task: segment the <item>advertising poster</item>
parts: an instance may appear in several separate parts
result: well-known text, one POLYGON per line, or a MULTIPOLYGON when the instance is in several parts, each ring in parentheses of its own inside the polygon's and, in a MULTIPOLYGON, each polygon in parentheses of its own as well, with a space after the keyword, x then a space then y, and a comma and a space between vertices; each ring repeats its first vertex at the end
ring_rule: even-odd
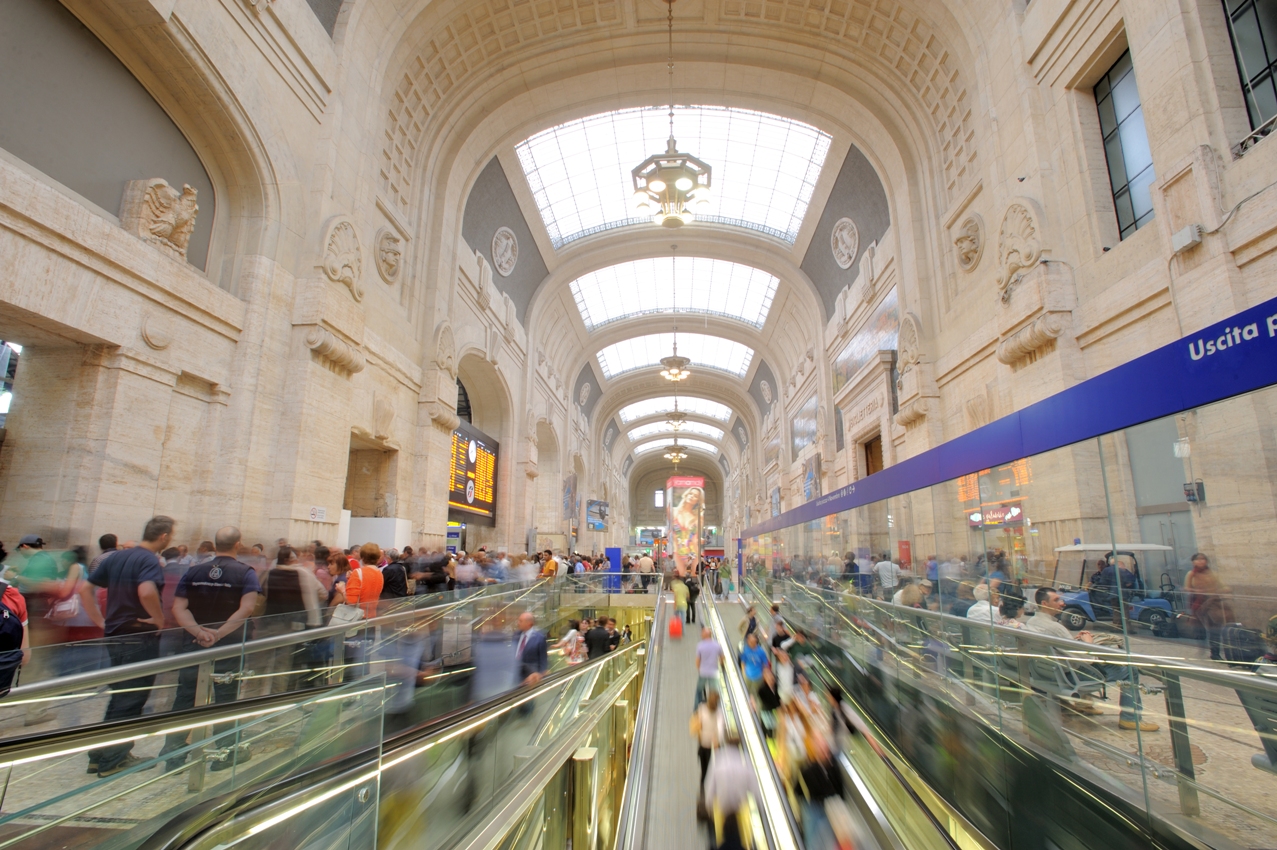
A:
POLYGON ((607 528, 607 521, 609 513, 609 503, 606 501, 592 500, 588 500, 586 504, 586 525, 588 530, 595 531, 605 531, 607 528))
POLYGON ((794 412, 791 428, 791 458, 796 459, 802 450, 815 441, 818 430, 818 398, 814 393, 794 412))
POLYGON ((809 501, 821 495, 821 456, 817 454, 804 461, 802 476, 805 501, 809 501))
POLYGON ((452 437, 450 470, 449 517, 457 521, 491 525, 495 524, 496 473, 500 443, 462 420, 454 431, 452 437))
POLYGON ((572 473, 564 479, 563 492, 563 517, 567 521, 569 529, 569 535, 574 538, 577 534, 580 520, 580 499, 577 491, 578 483, 576 473, 572 473))
POLYGON ((883 299, 861 328, 852 338, 833 363, 833 387, 835 394, 849 383, 858 372, 877 357, 877 352, 881 350, 893 350, 897 349, 900 320, 896 291, 894 287, 883 299))
POLYGON ((675 476, 667 479, 667 496, 666 501, 671 553, 674 559, 675 570, 680 574, 685 574, 699 563, 701 554, 701 529, 704 504, 704 477, 675 476))

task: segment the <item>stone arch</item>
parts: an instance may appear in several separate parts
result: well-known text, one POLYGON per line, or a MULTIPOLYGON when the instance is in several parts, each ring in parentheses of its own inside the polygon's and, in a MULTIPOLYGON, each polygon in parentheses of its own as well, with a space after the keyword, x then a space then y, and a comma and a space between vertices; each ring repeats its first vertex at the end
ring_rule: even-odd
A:
POLYGON ((284 143, 267 141, 287 137, 270 112, 249 115, 237 94, 193 39, 176 28, 156 26, 149 5, 103 4, 77 0, 66 5, 105 44, 162 107, 192 145, 212 182, 217 204, 205 273, 209 281, 243 298, 241 280, 245 275, 266 274, 243 261, 251 255, 276 256, 281 238, 295 239, 294 249, 303 246, 305 238, 277 228, 263 228, 260 222, 278 220, 285 205, 301 204, 302 180, 288 166, 294 159, 284 143), (296 187, 297 197, 283 198, 281 187, 296 187))
POLYGON ((467 537, 467 545, 474 549, 482 542, 492 547, 510 544, 512 530, 521 525, 521 520, 511 515, 514 503, 514 469, 517 457, 517 428, 509 388, 499 369, 495 368, 482 354, 471 351, 462 351, 457 363, 458 378, 465 387, 471 404, 471 424, 499 442, 500 446, 497 467, 497 502, 495 527, 473 526, 467 537))

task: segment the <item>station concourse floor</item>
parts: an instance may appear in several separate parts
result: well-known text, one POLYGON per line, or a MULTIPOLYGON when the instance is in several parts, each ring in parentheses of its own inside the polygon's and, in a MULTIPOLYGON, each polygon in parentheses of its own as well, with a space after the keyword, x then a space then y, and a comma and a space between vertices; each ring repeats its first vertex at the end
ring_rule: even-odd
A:
MULTIPOLYGON (((673 616, 673 594, 668 594, 661 622, 654 625, 663 637, 658 686, 655 692, 656 707, 655 740, 651 743, 655 753, 645 806, 645 846, 655 848, 702 848, 708 846, 709 831, 695 819, 699 780, 699 762, 689 728, 696 688, 695 647, 700 638, 701 623, 688 624, 681 639, 675 640, 668 637, 668 616, 673 616)), ((705 609, 702 605, 697 616, 703 621, 705 609)))

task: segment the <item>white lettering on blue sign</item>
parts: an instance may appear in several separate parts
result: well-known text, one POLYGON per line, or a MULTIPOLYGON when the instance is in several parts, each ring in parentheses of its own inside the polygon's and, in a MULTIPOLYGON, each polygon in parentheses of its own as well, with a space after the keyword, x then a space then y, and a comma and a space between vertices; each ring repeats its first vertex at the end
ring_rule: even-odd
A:
MULTIPOLYGON (((1194 360, 1198 360, 1259 337, 1258 323, 1251 323, 1242 328, 1235 327, 1230 329, 1225 329, 1223 334, 1214 340, 1206 340, 1200 339, 1189 342, 1189 349, 1190 357, 1194 360)), ((1277 314, 1266 319, 1270 337, 1277 336, 1277 314)))

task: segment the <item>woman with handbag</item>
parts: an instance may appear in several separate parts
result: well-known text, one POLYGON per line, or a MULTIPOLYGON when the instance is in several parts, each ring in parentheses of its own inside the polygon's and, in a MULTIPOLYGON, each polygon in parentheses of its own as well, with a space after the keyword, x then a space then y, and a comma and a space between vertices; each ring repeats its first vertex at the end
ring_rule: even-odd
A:
POLYGON ((57 669, 59 677, 104 667, 105 656, 102 644, 93 642, 103 638, 104 618, 97 606, 92 589, 88 582, 82 546, 60 553, 65 573, 56 591, 51 594, 51 601, 45 617, 53 629, 60 630, 62 646, 57 649, 57 669))

